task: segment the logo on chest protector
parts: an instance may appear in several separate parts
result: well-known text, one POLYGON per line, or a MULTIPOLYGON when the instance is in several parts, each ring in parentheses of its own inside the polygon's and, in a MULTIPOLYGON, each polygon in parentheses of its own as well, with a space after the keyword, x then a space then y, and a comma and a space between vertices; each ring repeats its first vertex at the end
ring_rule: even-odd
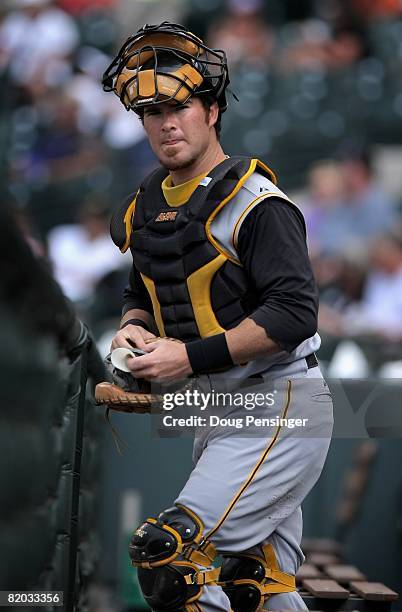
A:
POLYGON ((158 216, 156 217, 155 222, 159 222, 174 221, 178 213, 178 211, 162 211, 164 212, 160 212, 158 216))
POLYGON ((139 528, 135 531, 135 535, 136 535, 142 538, 143 537, 148 534, 147 533, 147 532, 140 528, 139 528))

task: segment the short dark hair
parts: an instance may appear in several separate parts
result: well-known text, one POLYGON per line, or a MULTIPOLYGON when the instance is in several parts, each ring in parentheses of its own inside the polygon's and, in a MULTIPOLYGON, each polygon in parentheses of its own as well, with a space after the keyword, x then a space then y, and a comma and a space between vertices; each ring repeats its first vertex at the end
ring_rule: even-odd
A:
MULTIPOLYGON (((218 100, 212 95, 207 93, 205 94, 201 94, 197 96, 197 94, 194 96, 199 98, 205 110, 209 112, 211 106, 218 100)), ((214 126, 216 133, 217 139, 220 140, 221 128, 221 120, 222 114, 219 108, 218 116, 217 120, 214 126)))

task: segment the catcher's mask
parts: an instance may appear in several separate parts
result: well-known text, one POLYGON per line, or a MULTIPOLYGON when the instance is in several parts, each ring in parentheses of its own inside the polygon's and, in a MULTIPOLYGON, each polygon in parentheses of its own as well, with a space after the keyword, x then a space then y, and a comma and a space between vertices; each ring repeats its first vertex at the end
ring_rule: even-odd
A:
POLYGON ((129 37, 111 64, 104 73, 102 83, 105 91, 113 91, 120 99, 127 110, 133 110, 138 113, 142 107, 172 101, 183 104, 194 94, 208 93, 216 99, 221 113, 227 109, 225 90, 229 82, 227 62, 224 51, 207 47, 200 39, 180 25, 165 21, 159 25, 145 25, 135 34, 129 37))

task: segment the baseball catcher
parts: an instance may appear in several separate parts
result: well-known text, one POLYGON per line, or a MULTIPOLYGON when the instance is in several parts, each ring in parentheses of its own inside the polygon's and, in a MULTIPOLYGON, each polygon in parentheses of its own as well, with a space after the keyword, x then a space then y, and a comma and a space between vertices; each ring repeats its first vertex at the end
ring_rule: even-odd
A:
POLYGON ((136 397, 130 390, 134 380, 177 382, 204 375, 213 389, 227 388, 247 390, 255 405, 230 404, 217 413, 246 421, 244 412, 267 424, 250 434, 226 427, 197 427, 194 445, 194 469, 170 508, 158 510, 135 529, 129 551, 132 563, 137 569, 142 592, 151 609, 158 611, 214 611, 307 610, 295 586, 295 575, 304 558, 300 545, 302 532, 301 503, 319 477, 328 450, 332 428, 332 399, 314 354, 321 342, 317 330, 317 291, 308 256, 304 219, 299 209, 278 186, 274 172, 261 160, 225 154, 220 143, 221 118, 227 107, 229 76, 225 52, 207 47, 202 40, 178 24, 164 22, 159 25, 146 25, 128 38, 103 77, 104 89, 117 95, 126 109, 138 115, 160 166, 114 212, 111 227, 112 239, 121 251, 131 250, 133 264, 124 298, 122 323, 112 342, 112 350, 136 348, 144 353, 125 360, 128 386, 98 387, 98 400, 114 407, 136 405, 136 397), (285 426, 288 418, 308 424, 304 430, 285 426))

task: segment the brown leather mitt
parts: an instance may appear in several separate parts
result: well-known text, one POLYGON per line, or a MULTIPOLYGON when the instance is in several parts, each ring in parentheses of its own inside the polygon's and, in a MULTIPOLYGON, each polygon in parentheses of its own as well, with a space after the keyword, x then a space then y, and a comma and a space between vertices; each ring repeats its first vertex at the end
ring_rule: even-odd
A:
POLYGON ((96 385, 95 392, 95 400, 98 405, 105 405, 114 410, 129 413, 138 413, 142 414, 151 412, 151 407, 156 405, 162 400, 161 396, 148 393, 144 393, 127 391, 116 385, 108 382, 103 382, 96 385))

